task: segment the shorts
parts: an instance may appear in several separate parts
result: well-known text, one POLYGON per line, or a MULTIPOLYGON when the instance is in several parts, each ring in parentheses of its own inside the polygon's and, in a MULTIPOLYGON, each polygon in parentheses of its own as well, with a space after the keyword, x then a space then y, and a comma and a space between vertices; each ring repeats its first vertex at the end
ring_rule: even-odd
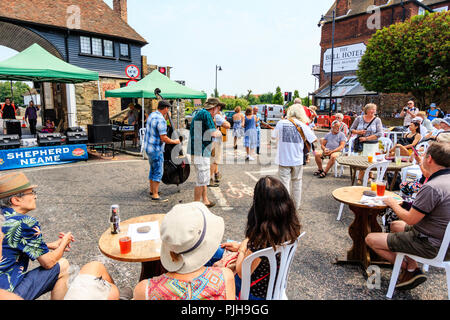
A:
POLYGON ((13 292, 21 297, 25 300, 34 300, 46 293, 52 291, 58 279, 60 272, 60 266, 58 262, 53 268, 47 270, 42 267, 36 268, 30 271, 25 274, 22 280, 16 287, 13 292))
POLYGON ((112 286, 109 282, 100 278, 87 274, 79 274, 74 280, 70 286, 63 300, 107 300, 112 286))
MULTIPOLYGON (((315 150, 316 154, 320 155, 322 159, 329 158, 331 157, 329 156, 325 156, 324 157, 323 152, 321 149, 320 151, 316 151, 315 150)), ((335 152, 331 155, 335 155, 336 158, 340 156, 341 156, 342 153, 340 152, 335 152)))
POLYGON ((192 162, 197 172, 196 181, 196 185, 197 187, 206 186, 209 184, 210 180, 210 158, 208 157, 196 156, 192 156, 192 162))
POLYGON ((162 176, 163 176, 164 166, 163 167, 164 161, 163 154, 161 153, 157 153, 159 154, 154 154, 151 156, 149 156, 149 162, 150 166, 149 175, 148 179, 152 181, 159 182, 161 182, 162 176))
MULTIPOLYGON (((408 254, 416 255, 428 259, 432 259, 436 257, 438 253, 439 249, 435 247, 430 244, 427 237, 421 234, 412 226, 406 225, 404 232, 392 233, 388 234, 387 240, 388 248, 393 252, 400 252, 408 254)), ((446 261, 450 260, 450 250, 448 250, 445 259, 446 261)))
POLYGON ((221 164, 223 160, 223 143, 220 141, 214 141, 212 145, 211 160, 212 163, 217 164, 221 164))

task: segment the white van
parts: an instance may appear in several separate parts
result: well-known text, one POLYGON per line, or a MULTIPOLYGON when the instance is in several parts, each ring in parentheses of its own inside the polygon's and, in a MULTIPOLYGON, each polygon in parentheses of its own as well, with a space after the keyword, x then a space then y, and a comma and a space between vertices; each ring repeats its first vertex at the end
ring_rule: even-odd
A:
POLYGON ((284 113, 284 109, 283 105, 265 104, 263 105, 258 105, 259 112, 261 113, 261 120, 269 124, 274 126, 275 125, 282 119, 285 114, 284 113))

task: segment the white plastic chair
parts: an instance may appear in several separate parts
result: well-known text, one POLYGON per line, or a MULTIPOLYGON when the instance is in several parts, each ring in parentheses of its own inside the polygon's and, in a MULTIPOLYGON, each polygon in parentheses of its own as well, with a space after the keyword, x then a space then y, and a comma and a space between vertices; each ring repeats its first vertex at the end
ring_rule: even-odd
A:
POLYGON ((144 159, 145 157, 145 151, 144 153, 145 144, 146 128, 142 128, 140 129, 139 130, 139 139, 140 147, 141 147, 140 151, 143 156, 144 159))
POLYGON ((254 259, 264 256, 268 258, 270 269, 270 274, 266 300, 288 300, 285 292, 289 270, 298 245, 299 239, 306 233, 304 232, 291 244, 285 244, 277 247, 275 252, 272 247, 260 250, 253 253, 244 259, 242 266, 242 276, 240 296, 240 300, 248 300, 250 291, 251 271, 251 265, 254 259), (280 264, 278 269, 277 267, 277 260, 276 256, 280 254, 280 264))
POLYGON ((379 140, 382 143, 385 153, 387 153, 392 149, 393 145, 393 143, 391 139, 384 137, 380 137, 379 140))
POLYGON ((424 264, 424 269, 427 270, 429 265, 440 268, 444 268, 446 272, 447 285, 448 293, 448 297, 450 300, 450 261, 444 261, 445 256, 449 246, 450 240, 450 222, 449 222, 446 229, 442 243, 437 255, 434 259, 428 259, 421 257, 409 254, 403 253, 397 253, 392 273, 388 290, 386 297, 391 298, 392 297, 404 257, 407 256, 412 259, 420 263, 424 264))
POLYGON ((418 143, 415 148, 419 153, 426 153, 429 146, 429 143, 427 142, 420 142, 422 143, 418 143), (423 147, 423 151, 420 151, 422 147, 423 147))
MULTIPOLYGON (((370 166, 365 170, 365 174, 364 174, 362 186, 366 187, 368 184, 369 174, 375 167, 377 170, 377 176, 376 181, 381 181, 385 174, 388 166, 390 162, 384 161, 382 162, 374 163, 374 164, 370 166)), ((341 203, 340 206, 339 212, 336 220, 339 221, 342 217, 342 215, 344 207, 344 203, 341 203)))
POLYGON ((405 182, 409 180, 417 180, 421 178, 422 176, 422 172, 419 165, 411 165, 413 166, 406 167, 401 169, 401 178, 402 182, 405 182))

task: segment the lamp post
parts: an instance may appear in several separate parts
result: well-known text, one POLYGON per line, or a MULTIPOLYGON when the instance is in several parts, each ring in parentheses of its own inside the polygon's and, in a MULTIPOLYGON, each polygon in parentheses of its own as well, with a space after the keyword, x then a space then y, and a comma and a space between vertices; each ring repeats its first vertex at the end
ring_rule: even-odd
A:
POLYGON ((217 65, 216 66, 215 81, 215 90, 214 94, 216 98, 218 98, 217 83, 217 77, 218 71, 222 71, 222 70, 221 66, 217 65))
MULTIPOLYGON (((336 5, 334 8, 332 12, 332 35, 331 56, 331 60, 330 81, 330 89, 329 98, 330 102, 329 107, 329 115, 331 118, 332 112, 332 99, 333 83, 334 53, 334 45, 335 27, 336 8, 337 8, 339 1, 339 0, 336 1, 336 5)), ((322 16, 318 24, 318 28, 319 27, 323 26, 326 22, 326 18, 330 18, 331 17, 321 15, 322 16)), ((337 109, 337 102, 336 104, 336 111, 337 109)))

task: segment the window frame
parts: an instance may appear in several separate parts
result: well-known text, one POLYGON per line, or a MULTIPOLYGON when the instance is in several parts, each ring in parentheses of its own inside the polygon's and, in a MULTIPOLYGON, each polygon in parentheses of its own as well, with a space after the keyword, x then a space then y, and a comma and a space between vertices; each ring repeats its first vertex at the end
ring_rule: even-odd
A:
POLYGON ((99 58, 114 60, 118 59, 115 55, 115 42, 112 40, 100 37, 81 35, 79 37, 79 42, 80 46, 79 55, 82 56, 92 57, 99 58), (99 55, 93 54, 93 38, 101 40, 101 55, 99 55), (82 38, 86 38, 89 39, 90 49, 90 53, 86 53, 82 51, 82 47, 81 42, 82 44, 82 38), (105 53, 105 48, 104 41, 110 41, 112 44, 112 56, 106 56, 105 53))
POLYGON ((126 60, 131 60, 131 51, 130 44, 128 43, 119 42, 119 59, 126 60), (126 45, 128 49, 128 56, 122 55, 122 50, 121 50, 122 45, 126 45))

